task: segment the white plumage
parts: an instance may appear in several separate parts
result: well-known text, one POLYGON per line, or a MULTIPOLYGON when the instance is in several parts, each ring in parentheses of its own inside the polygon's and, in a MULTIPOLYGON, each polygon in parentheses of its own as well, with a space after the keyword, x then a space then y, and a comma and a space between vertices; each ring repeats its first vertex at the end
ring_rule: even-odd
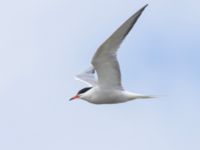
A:
POLYGON ((133 15, 126 21, 107 39, 97 50, 91 61, 92 65, 92 67, 91 67, 82 73, 76 76, 76 80, 77 79, 86 83, 93 87, 87 88, 85 88, 79 91, 76 96, 73 97, 69 100, 77 99, 75 98, 80 98, 89 102, 96 104, 109 104, 126 102, 130 100, 141 98, 152 98, 151 96, 147 96, 140 94, 129 92, 124 90, 121 83, 121 76, 119 64, 117 58, 117 51, 123 41, 138 19, 144 10, 147 6, 146 4, 144 7, 143 7, 133 15), (94 75, 96 70, 98 78, 98 80, 96 80, 94 75))

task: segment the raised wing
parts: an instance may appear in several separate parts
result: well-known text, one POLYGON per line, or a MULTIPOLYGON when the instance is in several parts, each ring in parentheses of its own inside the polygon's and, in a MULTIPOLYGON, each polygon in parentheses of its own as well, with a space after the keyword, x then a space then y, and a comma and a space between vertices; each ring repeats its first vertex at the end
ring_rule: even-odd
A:
POLYGON ((98 83, 97 82, 95 78, 95 71, 94 67, 91 67, 89 68, 85 71, 75 76, 75 79, 85 83, 89 85, 90 86, 94 86, 98 83))
POLYGON ((92 60, 92 63, 94 67, 97 72, 98 78, 98 83, 102 86, 104 86, 112 88, 122 88, 121 81, 121 76, 119 64, 117 58, 117 50, 125 38, 136 22, 144 10, 147 6, 146 4, 144 7, 143 7, 133 15, 125 22, 108 38, 97 50, 92 60))

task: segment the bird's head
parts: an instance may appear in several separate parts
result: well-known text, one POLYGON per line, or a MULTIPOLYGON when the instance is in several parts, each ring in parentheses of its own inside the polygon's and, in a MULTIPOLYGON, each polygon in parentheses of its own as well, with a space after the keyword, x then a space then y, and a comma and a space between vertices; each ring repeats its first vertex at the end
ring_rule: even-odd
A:
POLYGON ((79 90, 77 94, 71 98, 70 97, 70 101, 76 99, 82 98, 82 95, 92 88, 93 87, 86 87, 84 88, 80 90, 79 90))

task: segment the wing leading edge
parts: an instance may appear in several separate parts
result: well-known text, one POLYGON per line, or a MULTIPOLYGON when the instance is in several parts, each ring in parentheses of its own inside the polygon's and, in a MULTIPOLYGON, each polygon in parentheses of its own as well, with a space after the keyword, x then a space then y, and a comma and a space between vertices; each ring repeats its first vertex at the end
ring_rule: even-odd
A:
POLYGON ((146 5, 139 10, 126 21, 108 38, 97 50, 92 60, 92 64, 97 72, 98 78, 98 83, 102 86, 118 88, 122 88, 121 81, 121 76, 119 64, 117 58, 117 51, 120 45, 123 41, 132 28, 135 24, 140 16, 144 10, 148 5, 146 5))

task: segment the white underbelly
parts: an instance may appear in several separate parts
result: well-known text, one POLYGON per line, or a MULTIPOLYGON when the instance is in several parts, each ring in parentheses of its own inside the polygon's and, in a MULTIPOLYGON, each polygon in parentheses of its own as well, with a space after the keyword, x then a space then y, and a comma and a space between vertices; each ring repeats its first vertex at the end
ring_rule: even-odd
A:
POLYGON ((110 104, 119 103, 126 102, 126 99, 125 101, 121 91, 119 90, 110 90, 106 89, 104 90, 99 90, 99 88, 94 88, 96 89, 91 90, 86 97, 84 97, 85 100, 91 103, 98 104, 110 104))

